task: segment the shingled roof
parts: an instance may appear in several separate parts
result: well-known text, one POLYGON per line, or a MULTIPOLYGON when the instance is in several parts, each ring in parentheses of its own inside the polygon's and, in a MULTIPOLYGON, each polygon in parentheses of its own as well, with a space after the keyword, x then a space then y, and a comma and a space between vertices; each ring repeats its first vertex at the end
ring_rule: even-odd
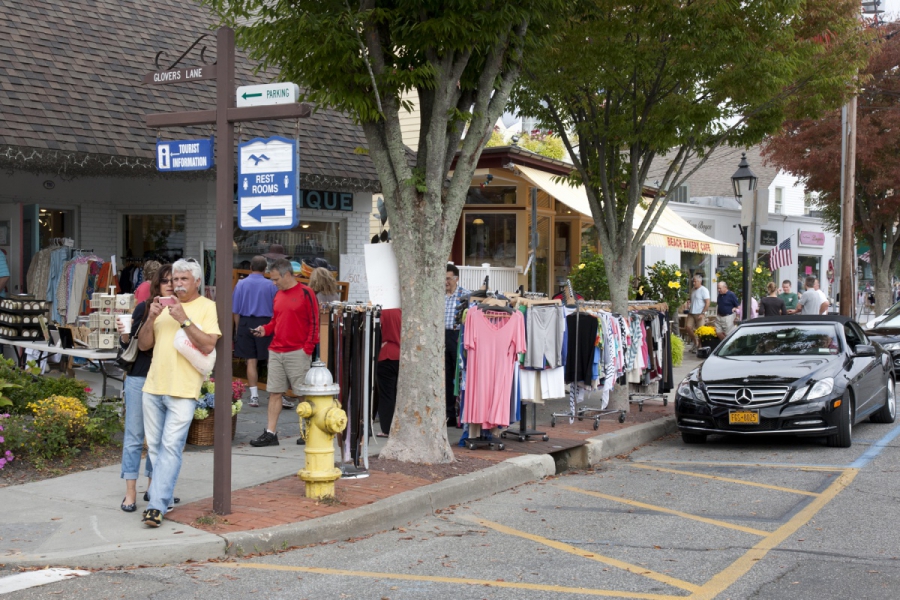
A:
MULTIPOLYGON (((200 47, 206 45, 205 62, 215 60, 214 17, 195 1, 73 0, 54 2, 35 0, 0 0, 0 81, 0 168, 41 172, 58 172, 70 175, 157 176, 154 161, 156 139, 180 139, 213 135, 213 126, 154 131, 143 126, 144 114, 215 108, 215 83, 205 81, 172 85, 141 85, 142 76, 157 69, 153 59, 160 49, 166 53, 159 59, 165 69, 203 33, 211 34, 178 66, 201 65, 200 47)), ((304 184, 333 189, 380 190, 371 158, 357 150, 368 146, 361 128, 343 113, 322 108, 299 124, 301 180, 304 184)), ((257 136, 283 135, 293 139, 298 133, 295 122, 244 123, 239 133, 244 141, 257 136)), ((276 72, 253 73, 253 65, 239 49, 237 56, 236 85, 277 82, 276 72)), ((196 176, 211 177, 210 171, 196 176)))
MULTIPOLYGON (((757 188, 767 189, 778 174, 778 169, 765 163, 760 153, 760 147, 756 145, 748 148, 721 147, 715 150, 704 164, 687 180, 691 197, 730 197, 734 196, 731 177, 738 168, 742 153, 746 152, 748 163, 752 171, 758 178, 757 188)), ((670 163, 669 155, 654 160, 647 178, 647 184, 652 186, 655 180, 661 180, 670 163)), ((684 170, 689 171, 696 166, 698 159, 690 158, 684 170)))

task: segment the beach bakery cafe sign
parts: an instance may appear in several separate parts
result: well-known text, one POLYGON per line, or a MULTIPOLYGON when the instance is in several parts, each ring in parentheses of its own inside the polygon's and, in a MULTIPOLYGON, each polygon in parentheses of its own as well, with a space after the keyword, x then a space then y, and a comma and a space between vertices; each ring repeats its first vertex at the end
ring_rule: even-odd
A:
POLYGON ((684 238, 670 236, 666 236, 666 247, 677 249, 684 251, 709 254, 713 253, 712 245, 710 243, 697 241, 684 238))

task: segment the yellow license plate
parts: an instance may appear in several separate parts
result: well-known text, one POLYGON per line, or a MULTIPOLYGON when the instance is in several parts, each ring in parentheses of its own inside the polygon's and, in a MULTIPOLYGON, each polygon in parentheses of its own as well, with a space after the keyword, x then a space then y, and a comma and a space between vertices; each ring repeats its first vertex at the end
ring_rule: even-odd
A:
POLYGON ((729 413, 729 424, 734 424, 759 425, 759 413, 750 411, 733 411, 729 413))

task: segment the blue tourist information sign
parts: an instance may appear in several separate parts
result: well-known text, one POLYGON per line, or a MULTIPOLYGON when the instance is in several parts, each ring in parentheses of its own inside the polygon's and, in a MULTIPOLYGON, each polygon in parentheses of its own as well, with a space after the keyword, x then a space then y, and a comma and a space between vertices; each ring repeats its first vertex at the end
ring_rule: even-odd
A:
POLYGON ((296 141, 280 137, 272 137, 265 139, 258 138, 238 146, 238 227, 243 230, 293 229, 297 225, 300 213, 297 209, 299 164, 296 141))
POLYGON ((214 136, 206 139, 163 141, 157 141, 157 167, 159 171, 167 172, 207 170, 214 166, 214 136))

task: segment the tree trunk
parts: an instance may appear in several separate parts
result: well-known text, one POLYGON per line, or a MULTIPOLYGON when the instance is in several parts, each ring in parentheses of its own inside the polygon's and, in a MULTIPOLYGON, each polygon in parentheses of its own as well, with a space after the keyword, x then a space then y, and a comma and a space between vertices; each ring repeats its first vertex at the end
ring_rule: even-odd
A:
MULTIPOLYGON (((878 264, 873 260, 872 264, 874 281, 875 305, 875 315, 880 315, 885 311, 893 304, 892 299, 891 278, 891 268, 884 262, 878 264)), ((868 297, 864 300, 868 304, 868 297)))
POLYGON ((440 241, 419 239, 425 243, 425 248, 419 247, 407 236, 396 236, 393 243, 399 269, 400 287, 403 292, 403 312, 399 377, 397 388, 405 393, 397 397, 395 413, 388 442, 379 457, 401 461, 431 464, 451 462, 455 460, 448 441, 445 427, 444 310, 443 276, 446 268, 446 256, 439 256, 440 241))
MULTIPOLYGON (((622 314, 627 314, 628 306, 628 294, 634 261, 632 257, 621 254, 614 259, 610 256, 604 261, 610 290, 610 298, 613 310, 622 314)), ((628 391, 628 384, 615 386, 610 396, 610 403, 608 408, 614 410, 628 410, 629 406, 628 391)), ((629 230, 626 235, 632 235, 629 230)))

